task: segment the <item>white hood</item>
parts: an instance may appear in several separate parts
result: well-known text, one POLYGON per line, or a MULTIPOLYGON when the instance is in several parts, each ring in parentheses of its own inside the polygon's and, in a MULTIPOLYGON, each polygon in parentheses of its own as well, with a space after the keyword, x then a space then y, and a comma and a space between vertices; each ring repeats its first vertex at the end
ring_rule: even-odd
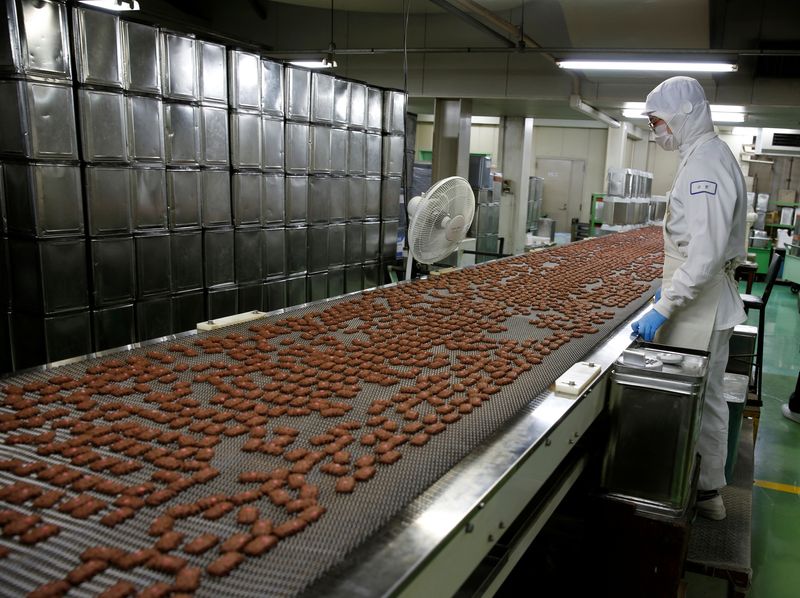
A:
POLYGON ((683 76, 677 76, 664 81, 649 93, 646 100, 645 113, 659 118, 665 121, 671 130, 682 153, 687 149, 702 135, 714 131, 710 109, 703 88, 696 79, 683 76))

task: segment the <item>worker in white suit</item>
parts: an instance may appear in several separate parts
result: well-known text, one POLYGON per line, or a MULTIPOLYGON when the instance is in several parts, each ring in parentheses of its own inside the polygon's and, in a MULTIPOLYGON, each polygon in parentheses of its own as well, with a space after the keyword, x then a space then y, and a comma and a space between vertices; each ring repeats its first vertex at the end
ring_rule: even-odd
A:
POLYGON ((645 109, 657 144, 667 151, 680 151, 681 160, 669 194, 664 222, 664 264, 662 285, 653 309, 632 325, 633 329, 646 340, 668 345, 710 351, 709 366, 697 451, 702 455, 698 489, 698 513, 711 519, 724 519, 726 515, 719 489, 726 484, 724 471, 727 452, 728 409, 723 393, 723 378, 728 356, 728 345, 734 326, 745 321, 746 316, 733 275, 736 265, 745 259, 746 211, 746 189, 743 174, 728 146, 714 132, 709 105, 701 85, 694 79, 687 77, 673 77, 661 83, 647 97, 645 109))

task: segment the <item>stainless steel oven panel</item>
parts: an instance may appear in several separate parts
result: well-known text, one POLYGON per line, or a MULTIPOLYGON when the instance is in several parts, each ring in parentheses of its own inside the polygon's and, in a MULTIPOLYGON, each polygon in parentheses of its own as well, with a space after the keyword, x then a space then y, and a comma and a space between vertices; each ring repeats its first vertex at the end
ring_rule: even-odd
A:
POLYGON ((229 73, 229 79, 231 107, 237 110, 244 110, 261 111, 261 74, 262 74, 260 57, 255 54, 238 50, 229 50, 228 57, 231 67, 229 73))
POLYGON ((196 40, 191 36, 168 32, 162 32, 162 59, 163 93, 167 98, 191 101, 199 101, 198 66, 196 40))
POLYGON ((123 89, 123 75, 120 36, 120 21, 118 15, 106 12, 75 7, 73 14, 76 50, 77 79, 80 83, 101 85, 123 89))
POLYGON ((225 46, 205 41, 198 41, 199 65, 200 70, 199 77, 200 101, 206 103, 224 105, 228 105, 228 78, 227 73, 226 50, 225 46))
POLYGON ((166 154, 167 164, 176 166, 187 165, 198 165, 200 161, 200 106, 170 102, 165 104, 165 128, 166 154))
POLYGON ((161 99, 148 96, 132 96, 127 96, 128 133, 130 142, 130 158, 135 162, 148 162, 165 163, 163 104, 161 99))
POLYGON ((127 21, 122 21, 122 27, 124 80, 126 89, 133 92, 157 94, 162 93, 161 55, 160 34, 158 28, 127 21))

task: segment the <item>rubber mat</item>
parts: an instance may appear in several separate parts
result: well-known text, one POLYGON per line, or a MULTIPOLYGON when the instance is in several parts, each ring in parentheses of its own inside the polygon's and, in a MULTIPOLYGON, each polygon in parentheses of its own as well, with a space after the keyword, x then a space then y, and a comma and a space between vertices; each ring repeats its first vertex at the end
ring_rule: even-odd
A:
MULTIPOLYGON (((412 295, 415 299, 408 321, 419 327, 403 334, 407 337, 425 336, 424 325, 459 313, 478 314, 488 322, 480 340, 496 354, 503 347, 519 347, 522 341, 546 339, 553 331, 535 326, 538 317, 558 312, 559 302, 574 299, 585 301, 587 313, 606 312, 596 323, 596 332, 579 335, 547 354, 528 371, 518 370, 516 379, 489 397, 420 448, 407 443, 397 447, 402 457, 397 463, 379 466, 374 477, 346 495, 335 490, 337 478, 314 467, 305 479, 319 488, 318 503, 326 508, 325 514, 299 534, 283 539, 265 555, 247 558, 227 576, 203 575, 197 596, 291 596, 301 592, 382 527, 415 498, 532 401, 566 369, 581 358, 648 300, 660 274, 661 229, 647 228, 506 259, 428 279, 309 305, 254 322, 120 353, 119 360, 165 351, 176 358, 170 366, 237 362, 226 352, 185 357, 168 349, 176 343, 192 348, 195 342, 231 334, 252 336, 251 327, 275 324, 286 328, 270 342, 287 341, 286 347, 309 344, 300 332, 292 332, 286 323, 306 317, 313 322, 336 322, 339 327, 329 333, 332 342, 350 348, 380 349, 379 333, 396 317, 389 309, 398 297, 412 295), (378 303, 381 316, 366 322, 356 317, 346 322, 336 321, 337 306, 366 307, 378 303), (557 309, 531 310, 514 298, 534 288, 557 309), (623 301, 608 296, 602 280, 624 281, 630 295, 623 301), (448 296, 455 282, 466 290, 463 296, 448 296), (571 280, 568 291, 556 289, 564 277, 571 280), (607 268, 599 281, 596 270, 598 262, 607 268), (439 309, 444 304, 452 306, 450 316, 439 309)), ((130 551, 152 547, 157 538, 148 533, 152 521, 170 508, 217 494, 228 497, 259 486, 239 482, 239 473, 293 466, 282 456, 242 451, 247 435, 228 437, 223 434, 210 464, 220 472, 213 480, 189 487, 158 507, 144 506, 123 523, 109 529, 99 521, 113 509, 113 497, 89 489, 83 493, 107 503, 101 511, 81 520, 52 508, 37 509, 28 502, 1 505, 23 515, 39 514, 44 522, 58 524, 61 532, 45 541, 29 546, 11 537, 0 537, 9 554, 0 560, 0 595, 18 596, 66 576, 79 565, 81 552, 93 546, 115 546, 130 551)), ((411 380, 386 386, 362 381, 346 415, 329 419, 314 412, 303 417, 282 416, 270 418, 265 425, 273 435, 276 427, 291 426, 300 432, 290 448, 319 449, 308 441, 345 421, 359 422, 348 450, 353 461, 373 450, 357 440, 372 429, 364 425, 376 400, 390 401, 411 380)), ((84 582, 73 584, 69 596, 94 596, 123 579, 140 590, 159 582, 169 589, 176 576, 142 566, 126 571, 111 565, 84 582)), ((159 409, 148 394, 134 392, 123 397, 97 393, 93 397, 102 413, 134 412, 124 419, 162 433, 170 431, 170 420, 154 421, 147 410, 159 409)), ((33 416, 34 428, 0 432, 0 459, 70 465, 70 460, 56 454, 38 455, 36 441, 9 443, 9 438, 22 432, 34 435, 51 432, 51 422, 43 423, 33 416)), ((236 533, 247 533, 250 527, 236 522, 236 509, 214 521, 199 514, 174 520, 174 528, 188 540, 202 534, 216 534, 222 541, 236 533)), ((99 363, 107 363, 112 355, 42 371, 31 371, 0 381, 0 386, 47 381, 58 375, 78 380, 99 363)), ((191 389, 191 397, 232 417, 238 412, 213 402, 219 391, 209 384, 194 381, 195 371, 176 371, 176 380, 191 389)), ((84 418, 87 413, 66 400, 70 392, 61 390, 56 400, 35 407, 42 413, 61 408, 60 420, 84 418)), ((129 487, 148 482, 159 467, 141 459, 141 470, 110 477, 129 487)), ((277 525, 294 517, 262 495, 252 504, 277 525)), ((451 369, 466 353, 446 348, 446 335, 431 342, 434 361, 442 357, 451 369)), ((176 548, 169 553, 185 559, 187 565, 204 568, 221 555, 216 547, 202 555, 189 555, 176 548)), ((32 475, 20 476, 5 467, 0 472, 0 484, 7 486, 22 481, 49 490, 53 487, 32 475)), ((76 438, 69 428, 58 427, 51 442, 68 442, 76 438)), ((0 410, 8 422, 17 413, 2 392, 0 410)), ((257 371, 246 375, 260 387, 273 380, 257 371)), ((175 388, 173 382, 151 382, 154 391, 169 393, 175 388)), ((104 445, 92 448, 102 457, 122 457, 104 445)), ((401 427, 408 422, 390 408, 385 415, 401 427)), ((151 440, 152 447, 179 448, 173 441, 151 440)), ((417 408, 421 418, 436 411, 424 401, 417 408)), ((420 375, 442 373, 446 369, 422 367, 420 375)), ((87 466, 72 467, 84 473, 106 477, 87 466)), ((450 384, 458 383, 457 369, 450 370, 450 384)), ((67 488, 66 500, 81 493, 67 488)), ((134 380, 122 380, 119 386, 131 387, 134 380)), ((112 426, 101 419, 94 424, 112 426)), ((463 397, 456 392, 448 401, 463 397)), ((35 391, 25 397, 37 399, 35 391)))

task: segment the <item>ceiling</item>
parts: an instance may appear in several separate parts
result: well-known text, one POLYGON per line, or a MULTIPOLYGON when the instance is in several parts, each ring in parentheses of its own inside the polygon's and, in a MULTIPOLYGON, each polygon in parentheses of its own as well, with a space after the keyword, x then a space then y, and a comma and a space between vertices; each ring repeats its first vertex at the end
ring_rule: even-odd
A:
POLYGON ((337 50, 337 74, 388 87, 408 88, 411 106, 425 111, 435 97, 471 97, 474 114, 580 119, 587 117, 569 108, 568 97, 574 93, 618 119, 623 102, 643 100, 647 92, 667 76, 651 73, 623 75, 586 72, 572 75, 557 68, 553 59, 572 57, 691 60, 724 58, 738 62, 738 73, 699 77, 711 102, 746 106, 749 126, 800 127, 800 52, 796 40, 800 22, 800 3, 795 0, 507 0, 334 0, 331 13, 331 0, 225 0, 140 0, 144 13, 157 22, 254 43, 278 59, 322 54, 333 40, 337 50), (521 25, 526 48, 519 50, 521 25), (408 8, 407 26, 402 9, 408 8))

